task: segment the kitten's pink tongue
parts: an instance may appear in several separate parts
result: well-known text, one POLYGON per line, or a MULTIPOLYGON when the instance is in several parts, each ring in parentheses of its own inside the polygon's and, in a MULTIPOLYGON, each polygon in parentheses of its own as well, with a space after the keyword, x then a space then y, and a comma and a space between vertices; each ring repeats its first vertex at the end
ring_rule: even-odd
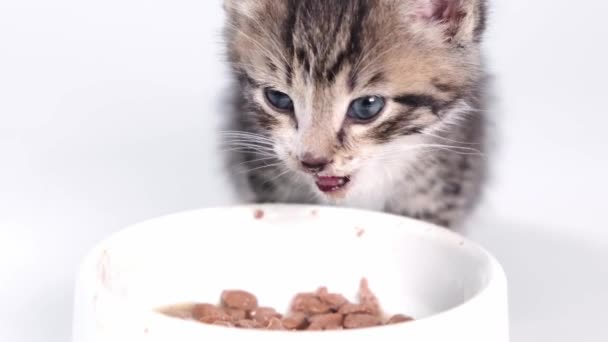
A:
POLYGON ((336 191, 340 189, 346 185, 350 180, 346 177, 316 177, 316 184, 322 192, 331 192, 336 191))

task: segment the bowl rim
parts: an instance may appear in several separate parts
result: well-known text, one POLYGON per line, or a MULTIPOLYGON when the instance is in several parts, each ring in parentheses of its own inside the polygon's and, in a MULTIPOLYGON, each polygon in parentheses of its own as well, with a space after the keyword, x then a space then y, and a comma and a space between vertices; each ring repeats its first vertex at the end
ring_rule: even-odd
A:
MULTIPOLYGON (((291 334, 335 334, 339 337, 346 337, 350 334, 361 334, 361 332, 373 332, 379 329, 386 330, 418 326, 428 324, 455 316, 489 295, 490 290, 498 286, 503 286, 506 293, 508 282, 504 268, 495 256, 478 243, 465 236, 447 228, 427 222, 400 215, 374 210, 314 204, 270 203, 261 203, 259 204, 237 204, 218 206, 212 206, 175 212, 150 218, 128 225, 121 229, 110 234, 96 243, 85 255, 80 262, 77 273, 77 280, 98 261, 107 245, 124 234, 135 231, 152 222, 188 215, 201 214, 211 211, 222 211, 238 209, 247 209, 252 210, 263 209, 282 210, 286 208, 292 209, 334 211, 348 212, 390 218, 408 223, 414 223, 414 230, 425 229, 440 233, 441 241, 448 237, 462 241, 470 248, 475 249, 481 256, 487 260, 489 273, 488 280, 485 285, 467 300, 449 309, 412 321, 404 323, 350 330, 304 331, 281 331, 250 329, 238 329, 239 334, 251 334, 255 335, 284 333, 291 334)), ((203 324, 165 315, 157 311, 147 309, 125 301, 120 303, 141 316, 173 323, 174 326, 183 325, 200 326, 200 330, 219 329, 235 329, 221 326, 203 324)), ((104 287, 103 292, 113 298, 117 297, 104 287)))

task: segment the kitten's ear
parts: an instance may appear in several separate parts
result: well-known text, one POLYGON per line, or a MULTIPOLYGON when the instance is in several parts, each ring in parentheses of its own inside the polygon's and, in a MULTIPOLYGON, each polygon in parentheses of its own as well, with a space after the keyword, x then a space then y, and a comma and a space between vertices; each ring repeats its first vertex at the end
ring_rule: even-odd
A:
POLYGON ((485 29, 486 13, 486 0, 409 0, 413 5, 413 15, 419 19, 432 25, 440 25, 448 39, 462 43, 479 42, 485 29))

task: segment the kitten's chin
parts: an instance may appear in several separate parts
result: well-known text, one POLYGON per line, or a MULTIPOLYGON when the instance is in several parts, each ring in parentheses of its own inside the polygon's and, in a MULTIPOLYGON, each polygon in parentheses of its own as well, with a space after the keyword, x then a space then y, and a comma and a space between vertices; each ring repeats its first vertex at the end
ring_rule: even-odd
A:
POLYGON ((323 191, 319 188, 318 177, 313 178, 315 191, 320 202, 324 204, 358 208, 370 210, 383 210, 394 186, 389 177, 380 177, 376 169, 366 169, 357 170, 355 174, 348 175, 348 181, 333 179, 325 179, 327 185, 340 185, 339 187, 330 189, 333 191, 323 191))

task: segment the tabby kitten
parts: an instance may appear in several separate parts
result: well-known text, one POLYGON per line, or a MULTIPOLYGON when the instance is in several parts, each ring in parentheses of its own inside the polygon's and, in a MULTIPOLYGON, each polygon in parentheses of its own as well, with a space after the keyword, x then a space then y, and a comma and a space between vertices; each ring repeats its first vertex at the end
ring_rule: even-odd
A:
POLYGON ((317 203, 363 208, 405 215, 448 227, 458 226, 478 203, 485 173, 484 153, 484 73, 480 49, 486 14, 485 0, 225 0, 224 5, 227 16, 225 34, 229 63, 237 87, 232 100, 233 110, 223 137, 231 179, 248 202, 317 203))

